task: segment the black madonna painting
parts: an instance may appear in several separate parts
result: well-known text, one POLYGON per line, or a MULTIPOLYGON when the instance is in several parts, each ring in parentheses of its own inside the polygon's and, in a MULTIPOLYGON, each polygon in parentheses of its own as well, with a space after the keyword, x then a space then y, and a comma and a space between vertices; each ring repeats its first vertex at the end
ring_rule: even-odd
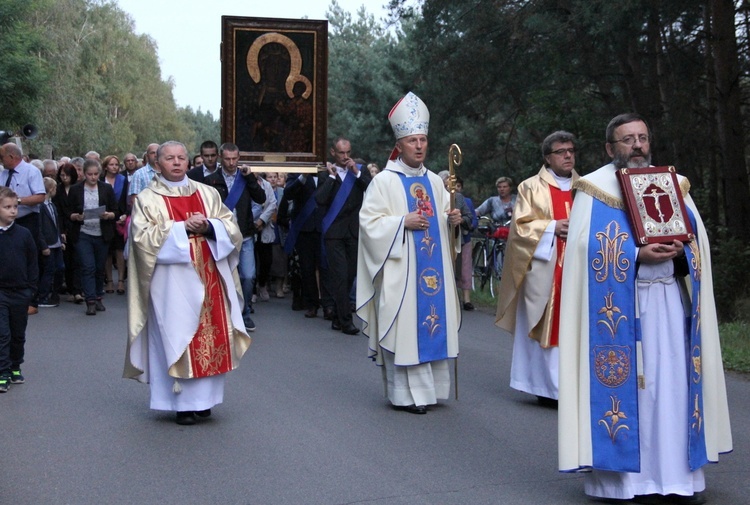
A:
POLYGON ((222 82, 222 140, 238 144, 243 159, 261 161, 280 161, 317 163, 325 159, 327 80, 327 21, 226 17, 222 19, 222 82))

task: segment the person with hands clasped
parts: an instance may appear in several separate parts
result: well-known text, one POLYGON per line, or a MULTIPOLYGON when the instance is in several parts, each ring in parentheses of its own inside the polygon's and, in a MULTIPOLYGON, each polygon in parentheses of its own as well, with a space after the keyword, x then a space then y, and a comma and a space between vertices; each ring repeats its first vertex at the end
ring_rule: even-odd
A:
POLYGON ((453 252, 450 247, 450 236, 457 233, 462 216, 459 209, 450 209, 450 197, 440 177, 424 166, 428 143, 429 112, 423 101, 410 92, 392 108, 389 118, 396 139, 396 147, 384 170, 373 179, 366 193, 360 214, 360 238, 357 277, 357 314, 364 322, 363 332, 369 337, 369 355, 382 369, 388 399, 394 409, 416 414, 427 414, 427 406, 449 396, 451 382, 448 360, 458 357, 458 332, 461 322, 461 314, 454 274, 452 253, 460 251, 460 241, 456 239, 453 252))

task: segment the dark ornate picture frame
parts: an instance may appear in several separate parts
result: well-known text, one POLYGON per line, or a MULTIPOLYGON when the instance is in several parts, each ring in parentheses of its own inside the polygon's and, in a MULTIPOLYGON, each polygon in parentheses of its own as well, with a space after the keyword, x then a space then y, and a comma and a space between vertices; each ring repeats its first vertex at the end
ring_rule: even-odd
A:
POLYGON ((222 16, 222 111, 221 115, 222 141, 236 143, 240 149, 241 160, 250 164, 255 171, 259 168, 270 171, 303 171, 312 170, 326 159, 327 116, 328 22, 324 20, 295 20, 222 16))

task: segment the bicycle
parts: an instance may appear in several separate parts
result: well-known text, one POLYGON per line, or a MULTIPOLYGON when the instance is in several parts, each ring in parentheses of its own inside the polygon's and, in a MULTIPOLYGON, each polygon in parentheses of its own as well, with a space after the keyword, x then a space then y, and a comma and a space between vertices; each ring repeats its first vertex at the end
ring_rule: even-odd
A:
POLYGON ((510 222, 498 224, 492 222, 490 218, 485 216, 480 218, 475 234, 477 240, 472 249, 472 263, 473 267, 472 290, 476 290, 478 283, 480 291, 484 289, 488 285, 490 294, 494 299, 501 278, 503 265, 505 247, 507 242, 508 227, 510 222))

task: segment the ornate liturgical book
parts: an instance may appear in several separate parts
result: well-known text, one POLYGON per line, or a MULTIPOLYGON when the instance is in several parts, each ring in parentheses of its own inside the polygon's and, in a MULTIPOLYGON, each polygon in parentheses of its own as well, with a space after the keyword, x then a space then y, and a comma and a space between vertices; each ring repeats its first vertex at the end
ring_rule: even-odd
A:
POLYGON ((638 246, 642 246, 653 243, 666 243, 676 239, 686 243, 694 239, 694 234, 686 209, 674 166, 664 166, 660 167, 634 168, 619 169, 616 174, 622 190, 623 198, 638 246))

